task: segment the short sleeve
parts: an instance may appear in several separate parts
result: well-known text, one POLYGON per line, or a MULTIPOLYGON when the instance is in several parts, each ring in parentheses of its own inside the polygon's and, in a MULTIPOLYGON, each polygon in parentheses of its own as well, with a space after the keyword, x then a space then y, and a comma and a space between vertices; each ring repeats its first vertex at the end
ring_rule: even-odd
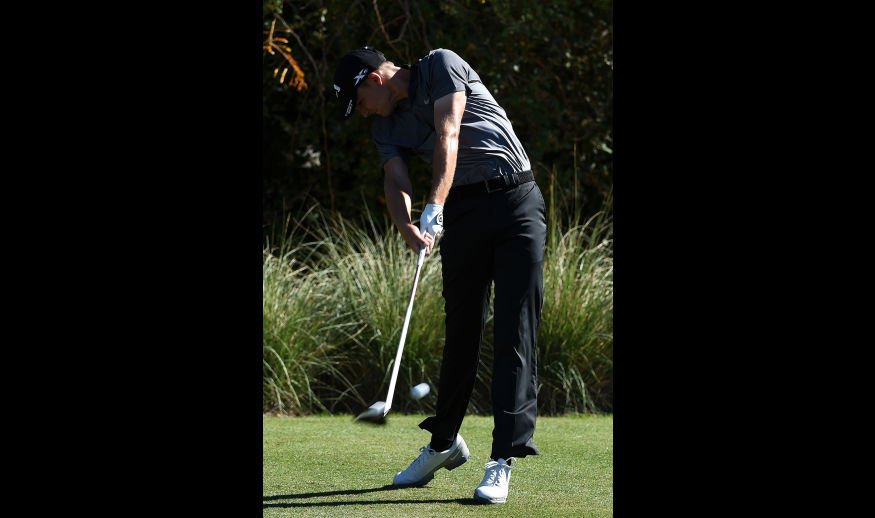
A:
POLYGON ((375 131, 372 136, 380 157, 380 164, 381 170, 387 161, 393 157, 400 156, 406 160, 406 154, 402 148, 398 146, 388 143, 382 142, 379 138, 375 131))
POLYGON ((469 84, 471 67, 459 56, 455 52, 445 49, 435 50, 431 57, 429 66, 430 80, 428 95, 431 100, 436 100, 448 94, 463 91, 470 96, 471 90, 469 84))

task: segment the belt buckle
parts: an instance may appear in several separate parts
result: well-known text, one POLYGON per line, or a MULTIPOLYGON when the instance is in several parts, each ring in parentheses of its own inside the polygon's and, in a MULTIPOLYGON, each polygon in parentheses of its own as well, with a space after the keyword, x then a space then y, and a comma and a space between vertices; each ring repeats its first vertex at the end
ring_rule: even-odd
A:
POLYGON ((510 179, 508 175, 501 174, 500 178, 504 179, 504 185, 499 187, 495 189, 490 189, 489 184, 489 180, 484 180, 484 185, 486 189, 487 194, 501 190, 512 185, 510 182, 510 179))

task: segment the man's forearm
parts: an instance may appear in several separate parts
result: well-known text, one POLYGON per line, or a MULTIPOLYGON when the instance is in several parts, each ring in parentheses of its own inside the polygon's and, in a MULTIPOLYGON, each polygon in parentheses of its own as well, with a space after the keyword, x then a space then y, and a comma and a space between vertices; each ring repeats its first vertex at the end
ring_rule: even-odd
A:
POLYGON ((447 132, 449 133, 436 135, 433 159, 433 173, 432 188, 427 202, 443 206, 451 188, 455 171, 458 148, 458 132, 447 132))
POLYGON ((411 198, 412 186, 408 177, 390 173, 387 173, 384 182, 384 188, 387 206, 394 222, 398 229, 403 231, 403 228, 412 223, 411 218, 411 198))

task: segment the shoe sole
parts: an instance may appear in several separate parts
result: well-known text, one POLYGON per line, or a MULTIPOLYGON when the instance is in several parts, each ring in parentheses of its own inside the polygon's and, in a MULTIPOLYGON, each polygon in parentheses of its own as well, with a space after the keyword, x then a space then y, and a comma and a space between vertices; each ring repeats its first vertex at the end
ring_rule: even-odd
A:
POLYGON ((492 499, 480 496, 475 493, 474 500, 480 503, 491 504, 506 503, 506 498, 498 498, 492 499))
POLYGON ((460 466, 469 460, 470 454, 466 444, 463 441, 456 452, 449 457, 443 464, 439 465, 417 482, 404 484, 392 484, 401 487, 420 487, 425 485, 434 478, 434 473, 440 469, 444 468, 450 471, 460 466))

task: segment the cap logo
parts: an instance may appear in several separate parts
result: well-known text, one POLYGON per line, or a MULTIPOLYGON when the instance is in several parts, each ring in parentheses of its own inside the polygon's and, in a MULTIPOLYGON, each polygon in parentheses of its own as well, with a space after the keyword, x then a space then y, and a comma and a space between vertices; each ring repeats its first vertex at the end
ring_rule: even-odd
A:
POLYGON ((366 73, 367 73, 368 68, 366 67, 361 70, 354 78, 354 86, 357 86, 360 81, 360 80, 364 78, 366 73))

